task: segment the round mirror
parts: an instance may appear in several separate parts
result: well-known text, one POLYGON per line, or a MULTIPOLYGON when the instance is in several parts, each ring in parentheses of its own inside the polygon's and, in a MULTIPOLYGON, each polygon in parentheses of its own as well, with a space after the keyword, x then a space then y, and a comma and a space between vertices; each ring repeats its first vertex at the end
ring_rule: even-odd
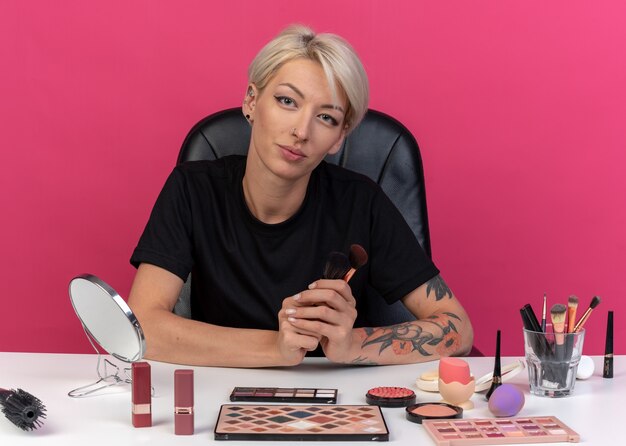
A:
POLYGON ((93 339, 107 352, 118 359, 127 362, 133 362, 142 359, 145 349, 145 338, 142 330, 135 316, 124 300, 107 284, 95 276, 89 274, 85 274, 72 279, 69 285, 69 292, 72 305, 86 332, 93 339))

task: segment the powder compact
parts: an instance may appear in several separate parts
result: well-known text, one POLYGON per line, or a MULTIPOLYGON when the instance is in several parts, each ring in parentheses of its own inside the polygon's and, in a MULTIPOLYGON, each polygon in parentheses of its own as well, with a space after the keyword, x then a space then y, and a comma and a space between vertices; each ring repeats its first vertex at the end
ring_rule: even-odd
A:
POLYGON ((366 395, 366 400, 368 404, 384 407, 405 407, 415 403, 416 399, 415 393, 411 389, 400 387, 376 387, 369 390, 366 395))
POLYGON ((462 408, 450 404, 439 402, 427 402, 423 403, 415 404, 406 408, 406 419, 415 423, 422 424, 422 420, 431 420, 454 419, 462 418, 463 410, 462 408))

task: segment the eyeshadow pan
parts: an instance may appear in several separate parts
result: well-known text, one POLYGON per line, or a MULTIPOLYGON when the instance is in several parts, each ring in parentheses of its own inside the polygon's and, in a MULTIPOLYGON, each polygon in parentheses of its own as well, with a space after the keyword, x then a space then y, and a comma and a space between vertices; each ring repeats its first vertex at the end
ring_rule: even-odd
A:
POLYGON ((248 387, 235 387, 230 396, 230 401, 270 402, 283 403, 304 403, 327 404, 336 404, 337 400, 337 389, 294 388, 248 387))
POLYGON ((515 430, 511 431, 506 431, 505 434, 510 437, 523 437, 524 435, 524 433, 518 430, 515 430))
POLYGON ((506 420, 484 419, 451 420, 445 423, 425 419, 422 424, 437 446, 458 446, 533 443, 579 442, 581 438, 578 434, 555 417, 539 417, 537 418, 513 418, 506 420), (545 426, 551 427, 544 430, 545 426))
POLYGON ((250 405, 222 405, 219 414, 214 433, 216 440, 250 440, 325 441, 361 440, 370 441, 388 441, 389 433, 380 406, 291 406, 281 405, 265 406, 265 409, 276 413, 269 418, 264 418, 265 413, 260 406, 250 405), (239 420, 243 418, 243 410, 253 414, 248 416, 251 419, 244 423, 232 424, 233 419, 239 420), (346 412, 354 412, 349 419, 343 418, 346 412))

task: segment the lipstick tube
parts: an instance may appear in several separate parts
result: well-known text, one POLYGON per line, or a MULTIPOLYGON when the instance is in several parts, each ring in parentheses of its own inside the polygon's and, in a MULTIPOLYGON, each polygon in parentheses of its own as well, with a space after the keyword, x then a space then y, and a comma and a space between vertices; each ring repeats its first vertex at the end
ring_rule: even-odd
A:
POLYGON ((132 423, 135 428, 152 427, 151 396, 151 371, 150 364, 146 362, 136 362, 132 364, 132 423))
POLYGON ((175 405, 174 409, 175 427, 175 435, 193 435, 194 431, 194 413, 193 409, 194 403, 194 372, 190 369, 180 369, 175 371, 175 405))

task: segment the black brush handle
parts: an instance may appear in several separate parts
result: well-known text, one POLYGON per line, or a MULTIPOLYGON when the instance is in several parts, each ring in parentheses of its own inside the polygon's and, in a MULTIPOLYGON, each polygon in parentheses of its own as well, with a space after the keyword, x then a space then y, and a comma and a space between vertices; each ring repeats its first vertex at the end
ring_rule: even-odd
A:
POLYGON ((561 373, 553 368, 550 364, 544 361, 553 357, 552 347, 545 335, 540 335, 543 331, 535 314, 530 304, 525 304, 520 310, 527 330, 538 333, 538 335, 533 336, 531 342, 533 350, 537 355, 539 359, 543 364, 543 378, 551 382, 555 382, 558 378, 560 380, 561 373))

